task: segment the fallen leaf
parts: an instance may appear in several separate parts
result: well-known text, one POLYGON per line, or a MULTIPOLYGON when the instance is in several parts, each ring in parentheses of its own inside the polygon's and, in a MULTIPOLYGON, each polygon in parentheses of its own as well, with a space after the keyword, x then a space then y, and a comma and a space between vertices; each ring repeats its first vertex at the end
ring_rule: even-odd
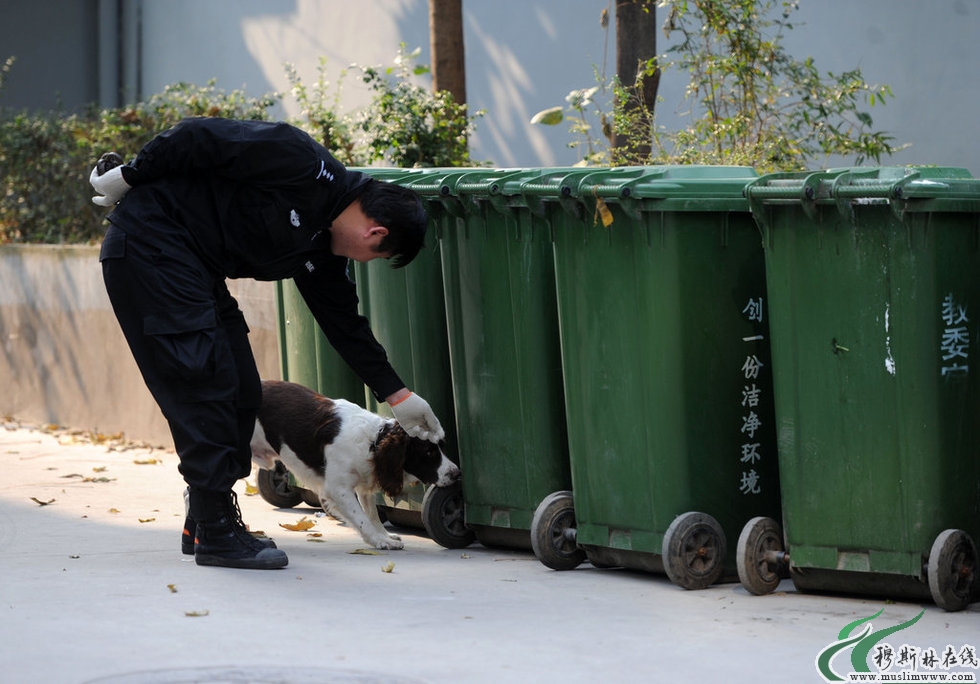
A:
POLYGON ((138 519, 140 523, 146 523, 155 521, 156 519, 155 517, 152 517, 148 518, 140 518, 138 519))
POLYGON ((203 610, 201 611, 185 611, 185 616, 190 617, 203 617, 209 615, 209 610, 203 610))
POLYGON ((316 522, 304 516, 296 524, 280 523, 280 527, 292 531, 305 531, 310 529, 315 526, 316 522))
POLYGON ((81 557, 78 555, 70 555, 69 558, 72 559, 78 559, 81 557))
POLYGON ((321 537, 323 536, 322 533, 318 532, 314 532, 312 533, 308 533, 307 537, 321 537))
POLYGON ((607 205, 602 198, 596 197, 596 210, 593 223, 595 225, 600 218, 604 227, 608 228, 614 221, 614 217, 607 205))
POLYGON ((381 555, 380 552, 374 549, 360 548, 349 552, 349 554, 356 555, 381 555))
POLYGON ((307 540, 308 542, 321 543, 325 543, 325 540, 320 538, 308 538, 307 540))
POLYGON ((260 493, 257 487, 246 481, 245 486, 245 492, 244 492, 246 496, 253 496, 260 493))
POLYGON ((108 509, 108 512, 115 514, 121 513, 120 512, 120 510, 116 508, 113 507, 113 508, 108 509))
POLYGON ((393 562, 388 562, 385 566, 382 567, 382 572, 387 573, 392 573, 396 564, 393 562))
POLYGON ((62 479, 77 478, 84 478, 85 476, 81 474, 75 473, 70 473, 72 474, 68 474, 60 476, 62 479))
POLYGON ((133 463, 139 465, 155 465, 160 463, 160 460, 153 458, 148 459, 134 459, 133 463))
POLYGON ((101 477, 86 477, 81 481, 88 483, 106 483, 114 481, 115 478, 101 477))
POLYGON ((104 472, 108 469, 107 468, 106 466, 101 466, 97 467, 93 467, 93 472, 104 472))
POLYGON ((171 593, 176 593, 178 592, 177 587, 175 584, 168 584, 167 587, 171 593))
POLYGON ((36 503, 41 506, 45 506, 49 505, 54 502, 55 502, 55 499, 51 499, 47 501, 42 501, 35 497, 30 497, 32 501, 36 503))

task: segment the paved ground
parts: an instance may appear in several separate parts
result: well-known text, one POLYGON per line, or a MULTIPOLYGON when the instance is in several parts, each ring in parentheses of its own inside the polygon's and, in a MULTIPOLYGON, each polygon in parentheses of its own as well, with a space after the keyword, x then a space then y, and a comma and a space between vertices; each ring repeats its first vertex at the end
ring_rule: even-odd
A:
MULTIPOLYGON (((850 622, 884 611, 873 622, 875 630, 898 625, 925 611, 919 622, 881 642, 943 652, 947 647, 980 646, 980 603, 950 614, 928 604, 801 594, 786 580, 775 594, 756 598, 734 583, 694 592, 678 589, 662 576, 590 567, 560 573, 548 569, 527 552, 473 548, 446 550, 420 534, 402 530, 407 549, 374 555, 354 553, 365 546, 349 529, 306 508, 278 510, 239 487, 246 522, 273 535, 291 559, 288 568, 277 571, 246 571, 200 567, 179 553, 183 487, 172 452, 56 430, 33 429, 9 423, 0 432, 0 457, 5 466, 0 488, 0 678, 4 683, 345 682, 788 682, 821 682, 814 660, 850 622), (302 533, 283 529, 306 516, 317 524, 302 533)), ((831 662, 836 672, 850 672, 847 651, 831 662)), ((956 668, 947 672, 976 675, 980 670, 956 668)))

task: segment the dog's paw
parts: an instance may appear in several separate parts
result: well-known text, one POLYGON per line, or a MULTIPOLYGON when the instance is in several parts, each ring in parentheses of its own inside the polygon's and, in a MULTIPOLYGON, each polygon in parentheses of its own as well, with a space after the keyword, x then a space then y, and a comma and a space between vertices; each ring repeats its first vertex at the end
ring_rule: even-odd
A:
POLYGON ((404 548, 404 543, 396 536, 391 535, 386 538, 378 541, 374 544, 375 548, 385 550, 399 550, 404 548))

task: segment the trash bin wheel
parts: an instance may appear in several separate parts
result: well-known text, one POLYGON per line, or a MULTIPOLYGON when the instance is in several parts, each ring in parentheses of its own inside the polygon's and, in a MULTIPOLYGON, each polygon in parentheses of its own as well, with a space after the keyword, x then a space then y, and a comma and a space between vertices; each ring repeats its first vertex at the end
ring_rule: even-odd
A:
POLYGON ((570 570, 580 565, 586 558, 586 552, 578 546, 575 538, 576 524, 572 493, 568 491, 557 491, 546 496, 537 507, 533 516, 531 526, 531 539, 532 549, 538 559, 549 568, 556 570, 570 570))
POLYGON ((738 540, 736 556, 737 571, 740 582, 750 593, 757 595, 769 594, 775 590, 781 579, 780 567, 782 563, 776 558, 784 555, 784 547, 780 525, 771 518, 759 516, 751 519, 743 528, 738 540))
POLYGON ((320 500, 319 494, 311 490, 305 489, 300 489, 300 491, 303 503, 313 508, 322 509, 322 504, 320 500))
POLYGON ((933 544, 928 558, 927 571, 929 588, 934 601, 937 605, 947 611, 956 611, 964 609, 971 601, 971 595, 977 580, 977 568, 978 554, 976 545, 966 532, 956 529, 947 529, 939 534, 933 544))
POLYGON ((663 562, 667 575, 672 582, 686 589, 700 589, 710 586, 720 578, 726 553, 725 535, 719 523, 710 515, 698 512, 687 512, 675 518, 665 533, 662 549, 663 562))
POLYGON ((294 507, 303 501, 302 491, 290 482, 290 473, 282 463, 277 460, 273 469, 260 469, 257 474, 257 487, 262 498, 273 506, 284 508, 290 508, 294 507))
POLYGON ((423 497, 421 514, 423 526, 430 537, 443 547, 452 549, 468 547, 475 539, 475 533, 465 525, 462 487, 458 483, 443 487, 428 486, 423 497))

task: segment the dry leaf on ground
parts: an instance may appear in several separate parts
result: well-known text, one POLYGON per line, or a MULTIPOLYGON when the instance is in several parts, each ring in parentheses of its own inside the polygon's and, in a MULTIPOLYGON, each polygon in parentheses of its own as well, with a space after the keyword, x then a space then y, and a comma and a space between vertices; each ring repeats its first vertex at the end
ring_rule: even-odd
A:
POLYGON ((316 522, 305 516, 294 524, 284 523, 280 523, 280 527, 292 531, 305 531, 310 529, 315 526, 316 522))

